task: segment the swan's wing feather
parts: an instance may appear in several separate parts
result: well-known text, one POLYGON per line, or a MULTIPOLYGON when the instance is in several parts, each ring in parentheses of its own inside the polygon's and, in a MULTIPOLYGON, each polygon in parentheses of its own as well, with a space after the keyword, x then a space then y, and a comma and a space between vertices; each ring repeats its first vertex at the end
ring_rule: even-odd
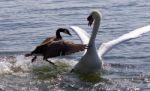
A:
POLYGON ((146 25, 148 26, 145 26, 141 28, 139 28, 130 32, 119 37, 118 38, 108 42, 104 43, 102 43, 102 44, 99 48, 98 50, 100 58, 101 56, 101 59, 104 55, 105 54, 112 49, 112 48, 121 43, 135 38, 142 36, 142 34, 149 32, 150 32, 150 25, 146 25))
POLYGON ((83 45, 84 44, 88 44, 89 40, 89 35, 86 31, 82 29, 77 26, 71 26, 70 28, 77 34, 80 39, 83 45))

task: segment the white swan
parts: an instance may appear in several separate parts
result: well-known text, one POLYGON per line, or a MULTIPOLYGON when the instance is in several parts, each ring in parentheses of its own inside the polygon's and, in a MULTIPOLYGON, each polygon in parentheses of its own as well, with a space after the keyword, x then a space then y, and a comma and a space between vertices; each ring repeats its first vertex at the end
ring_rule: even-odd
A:
POLYGON ((99 72, 97 71, 101 70, 102 66, 103 62, 102 64, 102 59, 104 55, 105 54, 112 49, 112 48, 121 43, 127 41, 141 36, 141 35, 150 31, 150 25, 145 26, 141 28, 139 28, 128 33, 123 35, 118 38, 108 42, 104 43, 101 44, 98 50, 98 52, 95 46, 95 38, 97 33, 101 18, 101 15, 99 11, 94 11, 90 14, 90 18, 92 16, 94 19, 94 25, 91 38, 90 37, 90 41, 89 41, 89 37, 88 33, 82 29, 76 26, 71 26, 71 29, 78 35, 81 40, 83 44, 87 44, 89 45, 89 48, 88 48, 86 53, 85 54, 81 59, 75 66, 73 70, 74 71, 76 71, 82 73, 88 73, 99 72), (88 40, 89 42, 89 44, 88 44, 88 40))
MULTIPOLYGON (((89 17, 87 18, 89 22, 89 25, 93 25, 92 24, 94 20, 94 25, 92 34, 88 44, 88 48, 86 53, 85 54, 77 64, 74 68, 73 71, 76 71, 80 73, 87 73, 91 72, 89 73, 97 72, 100 68, 101 70, 102 64, 102 62, 99 57, 96 46, 95 45, 95 40, 99 27, 101 19, 101 15, 100 12, 94 11, 89 15, 89 17)), ((82 41, 84 43, 88 43, 83 41, 82 41)), ((88 41, 88 40, 89 39, 85 40, 88 41)), ((83 35, 82 37, 84 37, 83 35)))

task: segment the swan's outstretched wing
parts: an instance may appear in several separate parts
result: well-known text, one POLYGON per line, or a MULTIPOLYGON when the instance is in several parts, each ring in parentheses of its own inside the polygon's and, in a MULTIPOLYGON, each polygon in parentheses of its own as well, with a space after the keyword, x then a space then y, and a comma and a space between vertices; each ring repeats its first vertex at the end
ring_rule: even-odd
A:
POLYGON ((89 40, 89 34, 84 30, 76 26, 71 26, 70 28, 77 34, 83 44, 88 44, 89 40))
POLYGON ((100 46, 98 50, 100 58, 101 56, 101 59, 104 55, 105 54, 110 50, 117 45, 121 43, 129 40, 132 39, 139 37, 143 34, 149 32, 150 32, 150 25, 146 25, 148 26, 145 26, 141 28, 139 28, 128 33, 123 35, 118 38, 108 42, 104 43, 100 46))

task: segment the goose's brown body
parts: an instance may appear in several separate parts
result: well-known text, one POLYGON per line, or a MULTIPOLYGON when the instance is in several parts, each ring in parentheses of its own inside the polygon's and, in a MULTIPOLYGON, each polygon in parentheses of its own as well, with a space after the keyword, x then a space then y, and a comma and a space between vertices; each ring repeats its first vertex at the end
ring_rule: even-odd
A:
POLYGON ((37 56, 38 55, 42 55, 44 60, 45 60, 53 64, 53 63, 47 60, 47 58, 50 58, 60 56, 66 55, 77 52, 82 51, 86 48, 86 45, 80 44, 76 44, 69 41, 67 41, 63 40, 61 36, 60 37, 60 32, 63 32, 68 34, 71 35, 69 31, 67 29, 63 29, 61 28, 59 29, 58 29, 56 33, 56 37, 50 37, 44 40, 40 45, 35 48, 35 50, 30 53, 25 55, 26 56, 30 56, 34 55, 35 56, 32 60, 32 62, 35 61, 35 60, 37 56))

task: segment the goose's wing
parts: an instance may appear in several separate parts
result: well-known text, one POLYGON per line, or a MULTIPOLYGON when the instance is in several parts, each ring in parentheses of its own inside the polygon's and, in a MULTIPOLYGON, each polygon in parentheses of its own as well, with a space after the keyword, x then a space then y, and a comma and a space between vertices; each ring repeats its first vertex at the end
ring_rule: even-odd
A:
POLYGON ((68 41, 64 41, 63 45, 62 46, 62 51, 64 51, 66 55, 67 54, 71 54, 77 52, 84 51, 86 49, 86 45, 82 44, 76 44, 68 41))
POLYGON ((104 55, 105 54, 112 49, 112 48, 121 43, 132 39, 137 38, 141 36, 143 36, 141 35, 150 31, 150 25, 148 25, 143 27, 142 27, 132 31, 119 37, 118 38, 108 42, 104 43, 102 43, 102 44, 99 48, 98 50, 100 58, 101 56, 101 59, 104 55))
POLYGON ((77 52, 84 51, 86 47, 86 45, 82 44, 75 44, 71 42, 67 41, 62 40, 58 41, 55 41, 53 42, 45 48, 46 50, 46 55, 49 57, 55 57, 60 56, 67 55, 77 52))
POLYGON ((76 26, 71 26, 70 28, 77 34, 80 39, 83 45, 84 44, 88 44, 89 40, 89 34, 84 30, 76 26))

